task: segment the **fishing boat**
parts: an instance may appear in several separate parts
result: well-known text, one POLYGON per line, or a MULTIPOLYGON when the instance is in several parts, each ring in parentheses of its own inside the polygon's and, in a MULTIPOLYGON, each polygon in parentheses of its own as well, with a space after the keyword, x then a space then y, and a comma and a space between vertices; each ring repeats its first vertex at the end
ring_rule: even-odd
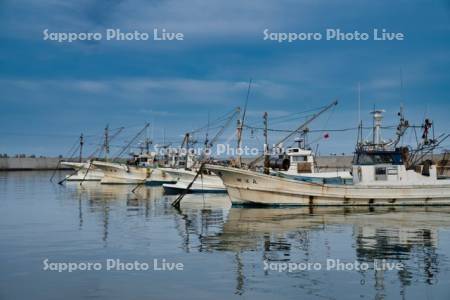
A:
POLYGON ((176 183, 176 179, 173 178, 167 171, 167 169, 176 165, 177 152, 175 153, 166 146, 162 146, 163 150, 159 155, 155 157, 154 161, 149 165, 150 169, 150 176, 146 179, 145 184, 151 186, 160 186, 166 183, 169 184, 176 183))
POLYGON ((151 186, 160 186, 164 184, 176 183, 176 179, 174 179, 164 168, 158 167, 154 167, 156 168, 149 168, 150 176, 145 180, 145 184, 151 186))
POLYGON ((125 163, 117 162, 118 158, 127 150, 136 139, 148 129, 149 124, 146 124, 131 140, 128 144, 124 146, 119 154, 113 161, 108 161, 109 147, 109 137, 107 129, 105 131, 105 140, 103 148, 105 149, 105 161, 95 160, 91 163, 96 168, 102 171, 104 174, 100 182, 103 184, 144 184, 153 179, 153 182, 174 182, 166 174, 158 170, 158 154, 150 151, 151 140, 147 137, 140 145, 141 150, 140 153, 130 153, 131 159, 125 163))
POLYGON ((104 175, 99 183, 106 184, 143 184, 149 178, 151 174, 151 170, 149 166, 150 163, 153 163, 154 159, 154 154, 134 154, 132 159, 126 163, 121 163, 105 161, 93 161, 92 164, 96 168, 102 171, 104 175))
MULTIPOLYGON (((79 155, 78 162, 72 161, 60 161, 59 165, 73 169, 75 172, 71 174, 66 175, 64 179, 59 182, 60 183, 67 181, 100 181, 104 175, 102 171, 94 167, 91 162, 91 158, 86 161, 83 161, 83 155, 84 137, 82 133, 79 138, 79 142, 78 146, 73 153, 79 151, 79 155)), ((108 125, 104 130, 108 131, 108 125)))
MULTIPOLYGON (((178 153, 173 158, 172 168, 161 168, 161 171, 169 175, 175 182, 163 184, 164 191, 168 194, 180 194, 185 192, 190 193, 226 193, 226 189, 220 178, 208 171, 199 167, 206 158, 206 152, 197 156, 189 149, 191 133, 186 133, 178 153), (182 148, 186 151, 181 151, 182 148)), ((205 144, 206 148, 210 147, 210 141, 206 138, 205 144)), ((213 140, 215 140, 220 133, 219 132, 213 140)))
MULTIPOLYGON (((450 180, 438 177, 436 165, 430 160, 425 159, 423 154, 418 155, 419 150, 412 152, 406 147, 397 147, 399 141, 408 126, 401 112, 401 122, 397 129, 397 138, 393 141, 384 141, 381 137, 381 123, 384 111, 376 109, 373 113, 373 141, 358 141, 352 164, 352 184, 337 184, 310 182, 289 178, 259 173, 252 170, 214 165, 207 165, 206 168, 219 176, 222 180, 232 201, 236 202, 267 205, 430 205, 450 205, 450 180)), ((428 131, 432 123, 426 120, 424 127, 423 141, 420 146, 420 153, 427 153, 428 149, 433 149, 450 135, 446 135, 440 142, 428 138, 428 131)))
POLYGON ((198 177, 197 174, 198 171, 181 169, 165 169, 163 170, 170 175, 176 182, 171 184, 163 184, 163 187, 166 193, 173 194, 177 194, 182 192, 187 189, 188 189, 190 193, 226 193, 226 189, 220 178, 216 175, 203 169, 202 173, 198 177), (190 188, 187 187, 191 184, 190 188))
POLYGON ((101 170, 92 165, 90 161, 84 162, 74 162, 64 161, 60 163, 63 166, 71 168, 75 170, 76 172, 72 174, 66 175, 65 180, 68 181, 99 181, 103 178, 104 174, 101 170))
POLYGON ((187 151, 187 154, 178 157, 174 168, 161 168, 160 170, 165 173, 175 181, 172 183, 166 183, 162 185, 167 194, 179 194, 186 190, 190 193, 202 193, 206 192, 211 193, 225 193, 226 189, 221 180, 218 176, 206 170, 202 170, 200 175, 196 175, 199 171, 198 164, 199 162, 193 153, 187 151))
POLYGON ((299 146, 288 148, 285 154, 269 160, 269 162, 271 169, 270 173, 277 176, 287 178, 312 182, 323 183, 344 183, 351 182, 352 176, 349 171, 335 170, 336 171, 323 172, 317 169, 313 152, 307 147, 305 134, 304 136, 296 140, 299 146))

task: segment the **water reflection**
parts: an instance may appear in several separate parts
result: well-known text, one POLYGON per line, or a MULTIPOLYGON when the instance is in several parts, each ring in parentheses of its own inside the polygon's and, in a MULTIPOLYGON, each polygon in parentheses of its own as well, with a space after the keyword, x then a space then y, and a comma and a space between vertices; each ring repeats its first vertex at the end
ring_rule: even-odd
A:
MULTIPOLYGON (((342 260, 351 261, 352 256, 360 263, 365 262, 372 263, 376 260, 385 260, 389 263, 398 262, 404 264, 404 269, 396 271, 401 287, 401 294, 404 294, 405 287, 413 284, 413 280, 422 280, 429 285, 435 284, 438 280, 440 260, 448 261, 448 257, 438 253, 438 229, 450 228, 450 208, 403 207, 395 208, 382 207, 372 208, 325 208, 231 208, 225 223, 222 218, 204 217, 203 213, 192 209, 183 209, 186 225, 186 232, 199 235, 199 245, 186 244, 185 248, 190 249, 192 245, 202 251, 230 251, 235 253, 236 275, 236 294, 242 294, 245 289, 245 262, 242 258, 242 253, 248 251, 261 253, 260 261, 279 262, 291 262, 310 261, 318 248, 329 249, 336 246, 324 239, 322 245, 318 245, 321 233, 329 231, 350 229, 354 252, 343 254, 342 260), (211 232, 208 227, 222 228, 211 232), (197 231, 201 227, 201 232, 197 231)), ((372 269, 373 282, 376 300, 385 297, 385 271, 372 269)), ((369 280, 367 272, 361 272, 361 285, 369 280)), ((324 253, 323 259, 332 257, 324 253)), ((221 215, 220 210, 214 214, 221 215)))
POLYGON ((79 228, 82 229, 83 225, 83 205, 87 206, 89 212, 100 214, 102 222, 103 230, 102 241, 107 245, 109 231, 110 213, 111 207, 116 207, 125 201, 126 210, 129 215, 135 214, 139 215, 143 212, 144 217, 149 218, 153 203, 157 199, 162 199, 163 191, 161 187, 147 188, 143 186, 138 187, 126 185, 102 185, 96 182, 85 182, 82 184, 75 182, 68 182, 67 186, 68 192, 72 194, 71 198, 78 199, 78 206, 79 228))
MULTIPOLYGON (((438 284, 443 264, 448 268, 449 261, 445 251, 439 251, 440 231, 450 229, 450 207, 358 207, 352 208, 332 207, 312 208, 306 207, 284 208, 256 208, 232 207, 226 195, 187 195, 178 211, 169 205, 175 197, 164 196, 161 188, 142 187, 131 193, 133 187, 113 185, 88 184, 68 186, 68 192, 72 193, 71 198, 78 201, 79 228, 83 230, 86 214, 94 214, 102 219, 103 233, 101 238, 107 248, 111 223, 111 211, 121 210, 120 218, 127 217, 122 222, 130 223, 137 219, 147 222, 159 217, 170 221, 178 236, 179 247, 184 253, 231 254, 234 273, 234 294, 243 296, 252 289, 265 287, 271 280, 283 280, 293 287, 305 290, 306 294, 320 297, 335 298, 326 288, 329 280, 339 280, 340 273, 327 274, 310 272, 276 273, 263 269, 263 262, 324 262, 331 257, 347 262, 372 263, 376 260, 385 260, 390 263, 396 262, 404 264, 404 269, 387 272, 373 268, 365 271, 354 271, 358 284, 364 289, 371 288, 375 299, 382 299, 389 295, 387 288, 397 281, 400 295, 405 295, 407 288, 419 282, 430 286, 438 284)), ((147 234, 152 234, 151 228, 147 234)))

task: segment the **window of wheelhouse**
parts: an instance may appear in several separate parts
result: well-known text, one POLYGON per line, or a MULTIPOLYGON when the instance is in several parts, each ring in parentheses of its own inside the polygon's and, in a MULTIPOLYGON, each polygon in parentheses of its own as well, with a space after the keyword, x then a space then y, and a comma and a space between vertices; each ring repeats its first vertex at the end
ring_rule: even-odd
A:
POLYGON ((375 167, 375 179, 376 181, 380 181, 387 180, 387 176, 386 167, 375 167))
POLYGON ((307 161, 307 157, 302 155, 300 156, 292 156, 292 161, 295 162, 302 162, 307 161))
POLYGON ((358 165, 371 165, 384 164, 399 165, 403 164, 403 160, 400 152, 356 152, 353 159, 353 164, 358 165))

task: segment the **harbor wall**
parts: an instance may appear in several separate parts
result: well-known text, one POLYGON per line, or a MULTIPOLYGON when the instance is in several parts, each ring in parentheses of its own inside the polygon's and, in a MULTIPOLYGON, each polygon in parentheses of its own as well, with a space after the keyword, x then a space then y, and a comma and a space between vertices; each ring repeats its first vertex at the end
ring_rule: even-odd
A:
MULTIPOLYGON (((58 162, 63 158, 53 157, 0 157, 0 170, 55 170, 58 166, 58 162)), ((316 158, 317 166, 322 170, 337 170, 335 169, 343 170, 347 169, 348 170, 351 166, 352 156, 321 156, 316 158)))
POLYGON ((316 158, 316 165, 319 169, 319 171, 346 171, 344 170, 350 171, 352 164, 352 162, 353 156, 319 156, 317 157, 316 158))
MULTIPOLYGON (((62 158, 54 157, 0 157, 0 171, 9 171, 32 170, 53 170, 57 168, 62 170, 67 169, 57 165, 62 158)), ((320 156, 316 158, 316 165, 320 171, 333 171, 340 170, 338 171, 350 170, 352 160, 352 156, 320 156)), ((450 176, 450 166, 446 161, 446 165, 442 166, 443 170, 442 175, 450 176)), ((439 155, 433 159, 443 158, 439 155)))
MULTIPOLYGON (((58 162, 62 159, 57 157, 0 157, 0 170, 5 171, 9 171, 32 170, 55 170, 58 166, 58 162)), ((59 167, 61 169, 65 169, 60 167, 59 167)))

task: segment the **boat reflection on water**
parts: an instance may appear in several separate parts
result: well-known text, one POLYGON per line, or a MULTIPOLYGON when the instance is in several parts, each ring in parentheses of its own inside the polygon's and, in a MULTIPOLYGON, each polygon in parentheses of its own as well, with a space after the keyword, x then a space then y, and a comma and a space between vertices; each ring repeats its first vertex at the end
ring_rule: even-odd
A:
MULTIPOLYGON (((438 251, 439 233, 450 229, 450 208, 446 207, 311 207, 285 208, 234 208, 219 210, 199 210, 186 207, 182 210, 186 227, 182 235, 191 237, 184 240, 185 244, 183 248, 191 251, 196 248, 200 251, 227 251, 235 253, 236 284, 236 294, 242 294, 245 289, 246 278, 254 277, 255 267, 261 268, 264 262, 323 262, 329 258, 347 262, 367 263, 372 267, 367 271, 359 271, 361 285, 374 285, 376 298, 383 298, 386 294, 387 278, 386 270, 380 270, 373 267, 374 261, 402 264, 403 270, 391 270, 389 276, 396 274, 394 280, 400 283, 400 293, 404 294, 406 288, 419 280, 430 286, 438 282, 441 260, 449 260, 446 255, 438 251), (226 221, 222 220, 223 211, 228 211, 226 221), (198 239, 193 239, 192 235, 197 235, 198 239)), ((297 271, 286 276, 304 278, 314 273, 297 271)), ((264 270, 266 276, 274 275, 273 271, 264 270)), ((325 296, 319 292, 316 296, 325 296)))
MULTIPOLYGON (((170 205, 177 196, 164 196, 162 188, 141 186, 132 192, 133 186, 117 186, 87 183, 68 185, 72 199, 78 199, 80 226, 83 230, 84 214, 93 214, 103 228, 101 235, 104 246, 128 249, 133 253, 136 245, 148 244, 149 258, 156 251, 173 253, 187 264, 193 258, 201 262, 205 255, 213 258, 219 268, 231 269, 232 275, 223 279, 237 295, 247 295, 255 291, 264 291, 270 285, 283 287, 281 292, 291 296, 295 289, 301 288, 305 294, 317 297, 334 298, 333 290, 340 290, 344 293, 352 288, 352 295, 372 294, 376 300, 395 295, 414 294, 416 286, 433 288, 433 293, 442 294, 446 288, 442 286, 449 276, 447 249, 450 245, 448 233, 450 229, 450 207, 248 207, 231 207, 228 195, 216 194, 187 194, 183 200, 179 211, 170 205), (264 268, 265 263, 324 263, 329 259, 337 259, 343 262, 369 263, 370 269, 344 272, 322 270, 308 271, 280 272, 264 268), (374 260, 384 260, 388 263, 400 263, 404 267, 400 270, 379 270, 374 267, 374 260)), ((210 272, 208 268, 196 265, 203 272, 210 272)))
POLYGON ((100 213, 103 226, 103 234, 102 239, 105 244, 107 242, 109 231, 109 222, 111 210, 116 209, 121 206, 125 206, 127 213, 130 214, 144 215, 148 219, 151 213, 158 212, 159 206, 155 204, 155 200, 162 198, 163 192, 162 187, 146 187, 142 185, 135 186, 125 185, 103 185, 96 182, 83 182, 83 184, 68 182, 67 186, 73 194, 70 198, 77 199, 78 202, 79 226, 81 230, 84 221, 83 214, 83 206, 87 205, 88 211, 95 214, 100 213))
POLYGON ((92 201, 119 200, 136 198, 143 200, 151 200, 160 199, 163 194, 163 190, 159 187, 155 187, 147 188, 142 185, 137 186, 135 185, 101 185, 97 182, 87 182, 87 181, 82 184, 69 182, 67 185, 71 191, 75 193, 75 197, 80 195, 84 195, 88 199, 92 201))

